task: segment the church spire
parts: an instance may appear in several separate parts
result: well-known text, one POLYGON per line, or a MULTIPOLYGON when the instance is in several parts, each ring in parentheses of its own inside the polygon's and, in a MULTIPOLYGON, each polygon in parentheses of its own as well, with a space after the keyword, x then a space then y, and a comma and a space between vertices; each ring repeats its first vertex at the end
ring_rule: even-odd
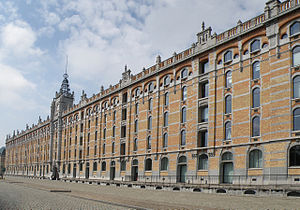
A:
POLYGON ((66 56, 66 63, 65 72, 63 76, 64 79, 63 79, 60 90, 60 93, 66 96, 70 94, 70 91, 68 77, 69 77, 67 73, 68 63, 68 56, 66 56))

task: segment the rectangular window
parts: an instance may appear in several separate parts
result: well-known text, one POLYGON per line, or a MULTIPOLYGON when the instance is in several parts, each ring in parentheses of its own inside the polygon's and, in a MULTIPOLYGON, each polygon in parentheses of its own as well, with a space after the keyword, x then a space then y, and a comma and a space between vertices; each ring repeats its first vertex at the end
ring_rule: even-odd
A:
POLYGON ((80 126, 80 132, 83 132, 83 123, 81 123, 80 126))
POLYGON ((127 110, 128 109, 124 108, 122 110, 122 120, 126 120, 127 118, 127 110))
POLYGON ((98 117, 96 117, 95 122, 95 126, 99 125, 98 124, 98 117))
POLYGON ((207 73, 209 69, 209 62, 207 61, 203 62, 200 64, 201 69, 200 72, 201 73, 204 74, 202 73, 207 73))
POLYGON ((120 155, 125 155, 125 143, 121 143, 120 150, 120 155))
POLYGON ((202 131, 199 131, 198 134, 198 147, 207 147, 208 137, 208 131, 206 130, 202 131))
POLYGON ((121 129, 121 138, 125 138, 126 136, 126 126, 122 126, 121 129))
POLYGON ((208 82, 203 82, 205 83, 200 83, 200 94, 199 92, 200 98, 204 98, 208 97, 209 91, 209 87, 208 82))
POLYGON ((123 105, 125 103, 127 103, 127 92, 123 93, 122 100, 123 105))
POLYGON ((79 171, 83 171, 83 163, 80 163, 79 166, 79 171))
POLYGON ((199 115, 200 118, 199 122, 208 122, 208 107, 206 106, 202 106, 204 107, 200 107, 199 110, 199 114, 200 116, 199 115))

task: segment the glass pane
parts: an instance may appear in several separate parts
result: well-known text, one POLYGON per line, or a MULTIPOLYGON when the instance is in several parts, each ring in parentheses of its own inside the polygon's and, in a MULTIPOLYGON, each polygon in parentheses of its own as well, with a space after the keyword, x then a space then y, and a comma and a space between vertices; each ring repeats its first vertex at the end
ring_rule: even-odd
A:
POLYGON ((166 92, 165 97, 164 105, 167 106, 169 105, 169 94, 167 93, 166 92))
POLYGON ((255 40, 255 41, 251 43, 251 52, 255 51, 256 50, 260 49, 260 41, 259 40, 255 40))
POLYGON ((209 69, 209 62, 208 61, 204 63, 203 66, 203 73, 207 73, 209 69))
POLYGON ((300 108, 298 108, 294 110, 293 115, 293 130, 300 130, 300 108))
POLYGON ((254 117, 252 121, 252 135, 253 137, 258 136, 260 136, 260 118, 258 117, 254 117))
POLYGON ((288 165, 293 166, 300 166, 300 145, 295 145, 297 146, 293 146, 290 150, 290 164, 288 165))
POLYGON ((182 132, 181 130, 181 145, 185 145, 186 143, 186 133, 184 129, 182 132))
POLYGON ((232 103, 231 96, 230 95, 226 97, 225 100, 225 112, 226 114, 231 113, 232 109, 232 103))
POLYGON ((227 122, 225 125, 225 139, 227 140, 231 139, 231 122, 227 122))
POLYGON ((232 59, 232 51, 229 51, 225 53, 224 58, 224 62, 231 61, 232 59))
POLYGON ((295 22, 297 23, 292 24, 290 28, 290 34, 293 35, 300 32, 300 22, 295 22))
POLYGON ((198 169, 201 170, 206 170, 208 167, 208 159, 207 155, 203 155, 205 154, 201 155, 200 154, 199 161, 199 165, 198 169))
POLYGON ((184 108, 186 107, 182 108, 182 123, 185 123, 186 121, 186 108, 184 108))
POLYGON ((233 158, 232 153, 231 152, 227 152, 223 154, 222 159, 223 160, 232 160, 233 158))
POLYGON ((209 93, 209 87, 208 83, 205 83, 203 86, 203 92, 202 96, 204 97, 208 97, 209 93))
POLYGON ((293 66, 297 66, 300 65, 300 47, 296 47, 295 49, 294 47, 293 54, 293 66))
POLYGON ((201 122, 208 122, 208 107, 202 107, 201 110, 201 122))
POLYGON ((260 62, 256 61, 257 62, 253 63, 252 68, 252 78, 255 79, 259 78, 260 76, 260 62))
POLYGON ((253 91, 253 108, 261 106, 260 105, 260 89, 259 88, 255 88, 253 91))
POLYGON ((232 86, 232 72, 230 71, 229 70, 226 74, 226 86, 227 88, 232 86))

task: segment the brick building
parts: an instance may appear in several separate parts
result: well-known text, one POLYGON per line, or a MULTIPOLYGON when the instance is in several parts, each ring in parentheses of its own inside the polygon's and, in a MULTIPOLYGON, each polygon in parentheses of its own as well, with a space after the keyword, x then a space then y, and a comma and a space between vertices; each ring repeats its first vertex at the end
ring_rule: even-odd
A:
POLYGON ((5 156, 6 158, 5 152, 5 150, 6 152, 5 147, 1 147, 3 148, 0 148, 0 176, 2 176, 4 174, 5 170, 5 156))
POLYGON ((79 104, 73 105, 74 94, 70 93, 69 82, 65 73, 60 91, 56 93, 51 106, 50 117, 44 121, 40 119, 37 125, 27 126, 25 131, 15 132, 6 139, 6 174, 50 177, 55 166, 60 177, 129 181, 182 182, 200 184, 234 184, 238 183, 263 185, 278 182, 293 184, 299 183, 300 177, 300 10, 300 0, 283 1, 271 0, 266 3, 263 14, 243 23, 239 21, 236 26, 220 34, 212 33, 212 29, 203 24, 202 29, 197 35, 197 40, 190 48, 163 61, 158 55, 155 65, 133 76, 126 66, 119 83, 106 89, 102 87, 100 92, 88 99, 83 91, 79 104))

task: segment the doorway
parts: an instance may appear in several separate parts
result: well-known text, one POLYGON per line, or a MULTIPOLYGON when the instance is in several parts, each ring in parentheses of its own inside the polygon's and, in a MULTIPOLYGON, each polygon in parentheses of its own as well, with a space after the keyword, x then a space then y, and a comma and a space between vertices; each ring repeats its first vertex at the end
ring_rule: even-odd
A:
POLYGON ((115 176, 115 161, 113 161, 111 162, 110 171, 110 180, 114 180, 115 176))
POLYGON ((74 162, 73 167, 73 178, 76 178, 76 164, 74 162))
POLYGON ((131 177, 131 181, 137 181, 138 179, 138 160, 134 159, 136 160, 133 160, 132 165, 131 177))
POLYGON ((220 167, 221 179, 221 183, 230 184, 234 183, 233 182, 234 169, 233 162, 233 156, 231 152, 227 152, 222 155, 222 161, 220 167))
POLYGON ((88 179, 89 177, 89 163, 86 163, 86 169, 85 178, 88 179))
POLYGON ((177 182, 184 183, 185 183, 186 179, 187 167, 186 157, 185 156, 181 156, 178 160, 178 166, 177 173, 178 171, 177 175, 178 174, 177 178, 177 182))

